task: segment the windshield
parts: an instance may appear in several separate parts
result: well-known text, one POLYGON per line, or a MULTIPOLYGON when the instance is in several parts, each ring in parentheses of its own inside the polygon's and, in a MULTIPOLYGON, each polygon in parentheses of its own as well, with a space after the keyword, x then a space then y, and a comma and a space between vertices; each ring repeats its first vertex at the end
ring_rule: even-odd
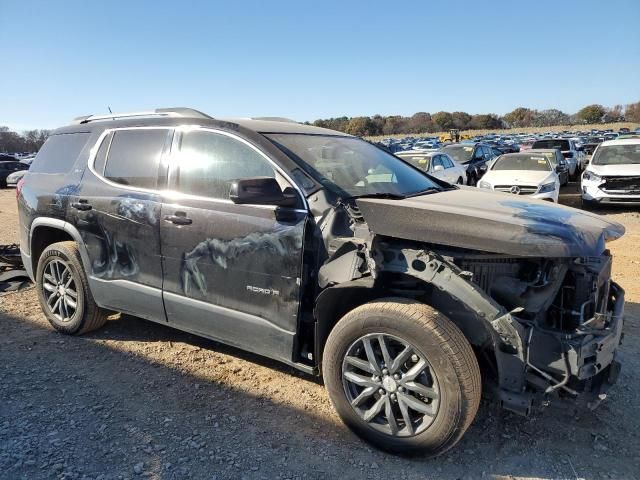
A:
POLYGON ((541 140, 537 141, 533 144, 533 148, 540 149, 558 149, 564 151, 571 150, 570 142, 566 140, 558 139, 549 139, 545 140, 541 140))
POLYGON ((640 143, 638 144, 619 145, 601 146, 597 149, 591 163, 594 165, 610 165, 633 164, 640 164, 640 143))
POLYGON ((411 164, 415 167, 425 171, 429 171, 431 157, 430 156, 410 154, 398 153, 397 156, 411 164))
POLYGON ((539 171, 550 171, 551 167, 546 157, 542 155, 531 155, 514 154, 510 155, 503 155, 496 160, 493 166, 492 170, 516 170, 539 171))
POLYGON ((454 145, 450 146, 446 146, 443 150, 452 157, 459 163, 465 164, 469 162, 473 154, 474 149, 473 145, 454 145))
POLYGON ((293 159, 305 170, 319 182, 330 190, 344 198, 374 195, 383 195, 406 196, 433 189, 442 190, 439 186, 427 176, 394 156, 360 139, 351 137, 298 134, 267 134, 266 137, 293 159))

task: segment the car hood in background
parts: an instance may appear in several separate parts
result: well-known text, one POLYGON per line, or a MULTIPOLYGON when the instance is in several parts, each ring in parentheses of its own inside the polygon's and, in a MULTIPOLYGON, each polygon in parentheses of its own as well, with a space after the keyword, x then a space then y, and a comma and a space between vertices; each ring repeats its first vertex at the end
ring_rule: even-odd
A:
POLYGON ((357 200, 358 206, 371 231, 376 234, 409 240, 510 255, 540 257, 567 257, 600 256, 605 248, 605 242, 621 237, 625 231, 624 226, 597 215, 543 201, 521 199, 500 193, 482 191, 474 188, 465 187, 457 189, 398 200, 387 199, 363 198, 357 200))
POLYGON ((587 170, 601 176, 640 176, 640 164, 631 164, 609 165, 598 165, 590 164, 587 168, 587 170))
POLYGON ((481 179, 495 185, 539 185, 554 182, 555 180, 553 173, 549 171, 505 170, 491 170, 481 179))

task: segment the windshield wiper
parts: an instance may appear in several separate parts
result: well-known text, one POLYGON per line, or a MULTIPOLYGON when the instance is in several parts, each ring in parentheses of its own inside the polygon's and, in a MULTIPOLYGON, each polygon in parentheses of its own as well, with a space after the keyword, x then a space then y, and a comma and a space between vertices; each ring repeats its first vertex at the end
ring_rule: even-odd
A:
POLYGON ((423 195, 435 192, 439 192, 443 190, 443 189, 436 187, 428 187, 430 188, 412 193, 406 196, 406 198, 409 198, 423 195))

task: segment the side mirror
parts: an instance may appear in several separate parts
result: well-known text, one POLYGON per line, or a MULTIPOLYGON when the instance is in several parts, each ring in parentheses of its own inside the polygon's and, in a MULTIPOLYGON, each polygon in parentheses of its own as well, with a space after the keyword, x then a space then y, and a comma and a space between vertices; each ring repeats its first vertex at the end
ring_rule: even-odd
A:
POLYGON ((555 171, 556 169, 556 173, 560 173, 560 172, 564 171, 564 166, 562 165, 557 165, 555 171))
POLYGON ((439 172, 444 170, 444 167, 441 165, 437 165, 433 167, 433 172, 439 172))
POLYGON ((234 181, 231 185, 229 197, 235 204, 245 204, 272 205, 284 207, 295 207, 298 203, 297 194, 289 192, 284 193, 275 178, 269 177, 255 177, 234 181))

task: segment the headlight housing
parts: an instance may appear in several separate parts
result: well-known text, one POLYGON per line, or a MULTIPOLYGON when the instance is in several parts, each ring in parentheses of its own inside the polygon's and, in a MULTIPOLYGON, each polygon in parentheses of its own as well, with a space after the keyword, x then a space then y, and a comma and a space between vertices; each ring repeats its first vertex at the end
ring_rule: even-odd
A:
POLYGON ((556 183, 555 182, 551 182, 551 183, 544 184, 539 187, 538 193, 546 193, 555 191, 556 187, 556 183))
POLYGON ((478 184, 478 187, 484 189, 492 189, 492 185, 489 182, 481 180, 478 184))
POLYGON ((583 174, 583 180, 594 182, 600 182, 602 181, 602 177, 588 170, 585 170, 583 174))

